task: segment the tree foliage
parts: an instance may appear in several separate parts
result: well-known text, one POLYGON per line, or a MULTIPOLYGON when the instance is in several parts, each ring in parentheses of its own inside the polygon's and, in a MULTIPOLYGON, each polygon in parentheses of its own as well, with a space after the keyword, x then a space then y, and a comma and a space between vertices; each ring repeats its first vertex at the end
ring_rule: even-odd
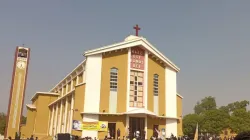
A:
POLYGON ((6 115, 4 113, 0 113, 0 134, 2 134, 3 135, 5 130, 6 122, 6 115))
POLYGON ((238 133, 246 131, 250 131, 250 112, 245 109, 237 109, 236 111, 235 109, 230 118, 230 127, 234 132, 238 133))
POLYGON ((212 109, 214 110, 208 110, 206 111, 201 115, 203 120, 202 121, 201 125, 202 129, 202 133, 203 132, 214 134, 220 134, 222 130, 228 127, 227 124, 229 120, 230 116, 225 112, 221 111, 217 109, 212 109))
POLYGON ((184 134, 189 134, 187 135, 191 134, 194 134, 195 132, 197 123, 200 124, 202 120, 201 116, 197 114, 187 114, 189 115, 185 115, 183 119, 183 130, 184 134))
MULTIPOLYGON (((6 123, 6 114, 4 113, 0 113, 0 134, 3 135, 5 131, 6 123)), ((27 118, 23 116, 21 118, 21 124, 26 124, 26 120, 27 118)))
POLYGON ((247 109, 248 104, 249 106, 249 101, 245 100, 241 101, 237 101, 229 104, 225 106, 217 107, 215 98, 210 96, 204 98, 195 105, 194 110, 194 114, 189 114, 183 117, 183 130, 184 134, 188 135, 190 134, 194 134, 196 127, 197 122, 199 125, 199 131, 203 133, 218 134, 220 134, 225 128, 229 128, 233 131, 237 133, 250 130, 250 113, 247 109))
POLYGON ((200 114, 208 110, 211 110, 216 109, 216 102, 214 97, 208 96, 210 97, 205 97, 205 98, 200 101, 202 102, 197 102, 197 103, 194 108, 194 112, 197 114, 200 114))

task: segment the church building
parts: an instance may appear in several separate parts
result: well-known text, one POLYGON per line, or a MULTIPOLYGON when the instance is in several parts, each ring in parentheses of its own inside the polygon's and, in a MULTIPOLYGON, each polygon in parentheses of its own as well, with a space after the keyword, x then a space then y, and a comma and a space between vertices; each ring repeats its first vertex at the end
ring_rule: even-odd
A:
POLYGON ((105 136, 114 138, 123 137, 137 133, 148 140, 151 136, 162 135, 169 138, 171 134, 178 136, 182 136, 182 101, 183 97, 177 93, 177 74, 180 69, 172 62, 144 38, 139 36, 129 35, 124 41, 107 46, 87 51, 84 53, 85 59, 64 78, 60 81, 51 89, 45 92, 36 92, 31 99, 32 104, 27 104, 27 123, 21 127, 21 133, 23 137, 29 137, 32 135, 41 139, 51 138, 60 133, 68 133, 82 137, 88 136, 93 138, 104 139, 105 136))

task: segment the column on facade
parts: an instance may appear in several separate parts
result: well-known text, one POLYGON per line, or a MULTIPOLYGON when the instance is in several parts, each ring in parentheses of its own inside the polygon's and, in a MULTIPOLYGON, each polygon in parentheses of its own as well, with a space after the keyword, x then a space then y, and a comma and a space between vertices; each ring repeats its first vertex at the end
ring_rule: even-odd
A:
POLYGON ((54 129, 53 134, 56 135, 57 126, 58 114, 58 104, 56 102, 55 106, 56 110, 55 115, 54 127, 52 128, 54 129))
MULTIPOLYGON (((143 94, 144 98, 143 96, 144 100, 143 105, 145 109, 148 109, 148 99, 147 101, 148 97, 148 82, 144 82, 143 84, 144 88, 143 90, 143 94)), ((144 65, 145 63, 144 67, 145 69, 143 79, 144 77, 144 81, 148 81, 148 51, 145 51, 145 58, 144 63, 145 61, 144 65)))
POLYGON ((77 86, 79 83, 79 76, 77 72, 76 84, 77 86))
POLYGON ((61 132, 65 133, 66 129, 68 116, 67 117, 68 107, 68 97, 66 97, 65 102, 64 115, 64 120, 63 127, 63 131, 61 132))
POLYGON ((70 90, 71 92, 74 88, 73 83, 74 83, 72 77, 71 79, 71 90, 70 90))
POLYGON ((61 99, 59 102, 60 106, 60 113, 59 120, 57 125, 58 129, 57 128, 57 133, 60 133, 61 131, 62 117, 62 107, 63 103, 61 99))
POLYGON ((67 124, 65 129, 67 134, 68 132, 69 134, 69 128, 70 114, 71 101, 71 97, 69 95, 68 100, 68 104, 67 117, 67 124))
POLYGON ((66 79, 66 93, 65 94, 69 93, 68 92, 68 87, 69 89, 68 85, 68 81, 66 79))
POLYGON ((73 111, 74 105, 74 94, 73 92, 71 98, 71 102, 70 115, 69 124, 68 129, 69 131, 67 132, 71 133, 72 129, 71 125, 72 127, 73 113, 74 109, 73 111))
POLYGON ((53 126, 54 116, 55 109, 53 105, 51 108, 52 108, 51 111, 52 112, 51 115, 50 119, 50 123, 49 126, 50 124, 49 135, 52 135, 53 126))
POLYGON ((148 126, 146 125, 148 125, 147 120, 148 122, 148 116, 146 114, 145 121, 145 139, 147 139, 147 134, 148 134, 147 130, 148 126))

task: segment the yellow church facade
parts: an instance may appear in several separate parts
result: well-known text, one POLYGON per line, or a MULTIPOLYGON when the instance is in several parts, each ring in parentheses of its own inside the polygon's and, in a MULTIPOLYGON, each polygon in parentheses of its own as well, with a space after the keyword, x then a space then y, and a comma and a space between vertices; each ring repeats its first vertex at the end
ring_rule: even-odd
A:
POLYGON ((144 38, 130 35, 122 42, 100 48, 84 52, 85 60, 82 62, 53 88, 47 92, 37 92, 31 99, 32 103, 26 105, 27 109, 27 124, 21 127, 21 132, 23 137, 29 137, 33 135, 40 138, 53 137, 59 133, 68 133, 82 137, 90 136, 88 137, 103 139, 106 135, 114 138, 127 136, 139 131, 141 136, 147 139, 156 134, 168 137, 172 134, 176 136, 182 135, 182 101, 183 97, 177 93, 177 74, 180 69, 144 38), (77 124, 86 125, 98 122, 106 122, 107 131, 102 131, 79 128, 77 124))

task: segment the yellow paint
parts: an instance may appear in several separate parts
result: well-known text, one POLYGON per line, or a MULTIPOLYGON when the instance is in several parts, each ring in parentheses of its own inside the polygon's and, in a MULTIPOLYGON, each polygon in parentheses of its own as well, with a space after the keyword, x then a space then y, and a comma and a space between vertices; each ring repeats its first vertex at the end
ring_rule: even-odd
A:
MULTIPOLYGON (((84 106, 85 90, 85 84, 83 84, 75 87, 74 100, 74 104, 73 119, 74 120, 82 121, 82 117, 81 112, 84 111, 84 106)), ((81 136, 82 134, 82 132, 80 131, 72 130, 72 135, 74 135, 81 136)))
POLYGON ((162 64, 154 58, 151 57, 153 56, 149 56, 148 59, 148 110, 154 112, 153 107, 154 103, 153 98, 154 100, 153 86, 153 82, 154 74, 158 74, 159 76, 159 80, 158 84, 159 88, 159 115, 162 116, 166 116, 165 105, 165 69, 163 65, 164 64, 162 64))
POLYGON ((178 136, 182 136, 183 134, 183 130, 182 115, 182 98, 181 97, 177 95, 176 100, 177 98, 177 117, 180 118, 177 122, 177 134, 178 136))
POLYGON ((49 122, 48 124, 49 118, 49 114, 50 110, 49 110, 48 106, 51 102, 55 101, 57 97, 54 95, 45 95, 39 94, 35 100, 34 98, 33 105, 36 106, 36 110, 28 109, 27 112, 27 118, 26 127, 22 130, 24 135, 29 138, 32 134, 33 135, 36 137, 41 138, 47 135, 49 127, 49 122))
POLYGON ((39 138, 43 137, 47 135, 48 129, 49 111, 50 111, 48 107, 49 104, 57 98, 55 96, 41 95, 40 95, 37 102, 38 102, 36 106, 37 109, 34 127, 34 134, 33 132, 34 136, 35 136, 39 138))
MULTIPOLYGON (((12 91, 12 96, 10 104, 9 120, 7 126, 7 137, 11 136, 13 138, 15 137, 15 133, 19 131, 20 119, 21 115, 21 110, 23 105, 22 102, 24 95, 23 91, 24 91, 25 80, 26 70, 27 67, 24 69, 19 69, 16 65, 15 72, 14 79, 12 91), (17 99, 17 106, 15 106, 16 102, 16 97, 17 99), (15 111, 15 108, 17 108, 17 111, 15 111), (13 113, 16 112, 16 115, 13 113), (14 124, 14 129, 13 126, 13 122, 14 124), (20 86, 18 89, 18 85, 20 86), (12 117, 17 116, 14 118, 12 117), (19 95, 16 94, 20 93, 19 94, 19 95), (20 78, 20 82, 19 80, 20 78), (17 121, 14 121, 15 120, 17 121)), ((15 61, 17 62, 17 63, 22 61, 19 60, 15 61)), ((27 62, 23 62, 26 64, 27 65, 27 62)))
POLYGON ((109 112, 109 103, 110 85, 110 69, 113 68, 113 67, 118 69, 118 81, 117 108, 117 112, 120 113, 125 112, 126 110, 126 101, 127 95, 126 97, 127 91, 126 93, 127 81, 127 73, 128 55, 128 51, 126 50, 122 50, 124 51, 119 51, 115 52, 107 53, 103 55, 102 64, 102 68, 101 87, 101 93, 100 98, 103 100, 100 100, 100 112, 104 112, 102 111, 105 110, 105 112, 109 112))
POLYGON ((165 128, 166 123, 166 119, 164 118, 157 118, 147 117, 147 139, 150 139, 151 136, 153 136, 153 126, 155 125, 159 125, 158 129, 159 128, 160 131, 163 127, 165 130, 166 126, 165 128))
POLYGON ((22 137, 26 137, 25 138, 29 137, 33 134, 34 126, 35 118, 36 114, 36 110, 34 109, 27 108, 27 117, 26 124, 23 128, 22 126, 21 133, 22 137))
MULTIPOLYGON (((99 115, 99 121, 106 121, 110 123, 116 123, 116 133, 119 127, 120 131, 121 136, 119 137, 123 138, 123 136, 125 136, 126 120, 126 116, 124 115, 120 116, 104 115, 99 115)), ((106 135, 107 137, 107 132, 98 132, 98 138, 100 139, 104 139, 105 137, 106 135)), ((117 138, 117 133, 116 136, 117 138)), ((116 137, 115 139, 117 139, 116 137)))

